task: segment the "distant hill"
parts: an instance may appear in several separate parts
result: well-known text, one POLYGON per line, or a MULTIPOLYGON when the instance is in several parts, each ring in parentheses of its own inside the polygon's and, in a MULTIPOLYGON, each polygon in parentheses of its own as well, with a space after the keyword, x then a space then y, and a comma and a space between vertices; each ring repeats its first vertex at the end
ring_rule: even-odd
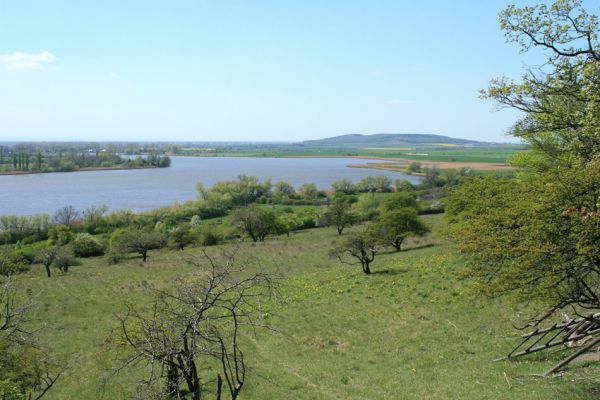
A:
POLYGON ((447 145, 470 146, 478 146, 489 145, 490 143, 476 141, 472 140, 452 138, 446 136, 431 134, 391 134, 383 133, 370 135, 354 134, 342 135, 324 139, 303 141, 302 144, 308 147, 336 147, 340 148, 387 147, 393 148, 406 147, 432 146, 445 144, 447 145))

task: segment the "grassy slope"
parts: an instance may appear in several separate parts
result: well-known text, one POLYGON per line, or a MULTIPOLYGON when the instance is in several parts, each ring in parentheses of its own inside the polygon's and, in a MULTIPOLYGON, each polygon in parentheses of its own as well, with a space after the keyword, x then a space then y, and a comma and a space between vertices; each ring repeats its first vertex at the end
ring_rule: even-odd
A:
MULTIPOLYGON (((553 353, 550 358, 532 357, 516 362, 491 362, 496 357, 504 354, 516 343, 510 321, 515 313, 501 302, 481 302, 469 296, 460 275, 463 263, 450 246, 434 236, 408 244, 413 248, 398 254, 382 254, 375 260, 373 276, 363 276, 357 267, 344 266, 327 256, 329 244, 338 238, 333 229, 314 229, 287 237, 279 237, 257 245, 242 244, 242 253, 253 257, 263 269, 281 274, 281 298, 270 319, 281 333, 259 332, 257 337, 248 337, 247 359, 253 368, 241 398, 254 399, 580 399, 594 398, 590 390, 597 387, 598 367, 572 369, 559 378, 540 379, 526 376, 546 369, 561 356, 553 353)), ((117 377, 102 389, 102 379, 114 362, 115 355, 108 350, 105 341, 125 300, 138 301, 144 298, 141 282, 162 283, 192 271, 182 259, 200 250, 190 249, 183 253, 170 251, 152 252, 146 266, 136 259, 110 267, 101 258, 87 260, 67 275, 45 279, 40 268, 18 278, 20 283, 38 295, 39 317, 47 325, 42 334, 58 353, 73 359, 74 368, 49 395, 48 399, 75 399, 125 398, 123 382, 133 378, 127 374, 117 377)), ((429 216, 436 226, 440 216, 429 216)))

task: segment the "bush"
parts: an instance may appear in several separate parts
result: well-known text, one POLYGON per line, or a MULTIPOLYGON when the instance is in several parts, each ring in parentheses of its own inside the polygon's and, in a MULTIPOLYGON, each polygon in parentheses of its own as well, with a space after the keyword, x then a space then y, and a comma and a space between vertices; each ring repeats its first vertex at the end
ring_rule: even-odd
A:
POLYGON ((42 250, 48 247, 48 242, 38 242, 33 244, 23 246, 14 251, 14 252, 24 259, 29 264, 33 263, 35 259, 37 254, 42 250))
POLYGON ((104 248, 102 244, 96 239, 88 233, 81 233, 76 235, 71 245, 73 250, 74 255, 78 257, 87 257, 100 256, 104 254, 104 248))
POLYGON ((111 250, 106 254, 106 258, 109 265, 113 265, 117 264, 123 260, 125 256, 120 252, 111 250))
POLYGON ((74 265, 72 256, 66 251, 63 250, 58 252, 54 261, 54 266, 58 268, 61 272, 66 273, 67 273, 70 266, 74 265))
POLYGON ((0 399, 5 400, 27 400, 28 398, 19 388, 18 386, 8 380, 0 381, 0 399))
POLYGON ((178 249, 183 251, 185 247, 186 247, 195 243, 197 239, 196 235, 194 233, 188 225, 182 225, 173 229, 169 233, 169 243, 172 248, 178 249))
POLYGON ((120 242, 121 237, 128 231, 124 228, 119 228, 112 233, 109 239, 109 247, 111 251, 117 247, 119 242, 120 242))
POLYGON ((73 237, 73 233, 69 227, 65 225, 53 225, 49 230, 49 239, 51 244, 56 245, 65 245, 71 241, 73 237))
POLYGON ((111 250, 120 253, 136 252, 141 255, 144 262, 146 261, 148 252, 150 250, 163 248, 166 241, 164 236, 159 232, 153 230, 131 229, 124 232, 119 236, 118 241, 111 243, 111 250))
POLYGON ((219 244, 223 239, 221 235, 212 230, 205 229, 200 235, 200 244, 204 246, 213 246, 219 244))
POLYGON ((22 255, 15 251, 8 251, 4 250, 6 251, 0 252, 0 275, 8 276, 11 275, 27 271, 29 268, 29 264, 27 260, 22 255))

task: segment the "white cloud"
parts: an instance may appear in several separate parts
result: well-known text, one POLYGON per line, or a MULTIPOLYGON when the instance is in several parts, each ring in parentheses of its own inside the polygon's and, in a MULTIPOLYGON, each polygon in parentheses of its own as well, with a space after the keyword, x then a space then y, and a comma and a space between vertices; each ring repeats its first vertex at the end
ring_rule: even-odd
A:
POLYGON ((0 54, 0 65, 3 65, 6 69, 13 70, 32 70, 41 69, 45 64, 54 62, 57 58, 55 55, 47 51, 45 51, 38 53, 28 53, 16 51, 8 54, 0 54))

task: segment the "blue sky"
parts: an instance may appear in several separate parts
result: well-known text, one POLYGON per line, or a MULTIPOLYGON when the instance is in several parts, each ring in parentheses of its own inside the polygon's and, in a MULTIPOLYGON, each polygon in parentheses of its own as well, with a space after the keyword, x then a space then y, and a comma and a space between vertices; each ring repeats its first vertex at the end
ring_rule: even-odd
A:
POLYGON ((509 110, 497 112, 492 103, 478 99, 478 90, 485 87, 491 78, 503 75, 517 77, 532 56, 520 54, 515 44, 506 44, 498 25, 498 12, 509 4, 526 5, 532 1, 469 0, 443 1, 349 1, 245 1, 241 0, 195 1, 111 1, 0 0, 0 140, 197 140, 292 141, 352 133, 432 133, 489 141, 509 141, 506 132, 519 115, 509 110))

